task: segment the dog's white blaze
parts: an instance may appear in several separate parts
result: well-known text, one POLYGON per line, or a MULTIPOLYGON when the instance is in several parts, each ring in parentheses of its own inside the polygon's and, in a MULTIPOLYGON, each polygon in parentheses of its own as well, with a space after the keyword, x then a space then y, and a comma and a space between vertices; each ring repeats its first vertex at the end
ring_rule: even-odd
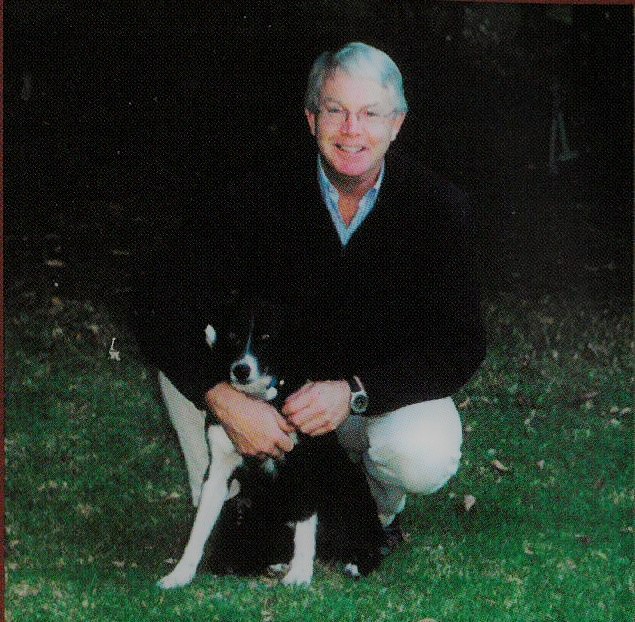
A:
POLYGON ((230 372, 230 379, 232 384, 236 389, 253 397, 268 401, 267 394, 273 379, 271 376, 265 374, 261 375, 258 368, 257 363, 253 356, 247 355, 239 360, 233 365, 244 364, 249 365, 250 371, 246 384, 239 382, 232 369, 230 372))
POLYGON ((316 540, 317 514, 313 514, 310 518, 297 523, 295 528, 294 543, 294 553, 290 565, 289 570, 281 582, 286 585, 309 585, 312 579, 314 562, 316 550, 316 540))
POLYGON ((217 338, 217 334, 215 329, 211 325, 207 325, 205 329, 205 336, 206 342, 211 349, 216 342, 217 338))

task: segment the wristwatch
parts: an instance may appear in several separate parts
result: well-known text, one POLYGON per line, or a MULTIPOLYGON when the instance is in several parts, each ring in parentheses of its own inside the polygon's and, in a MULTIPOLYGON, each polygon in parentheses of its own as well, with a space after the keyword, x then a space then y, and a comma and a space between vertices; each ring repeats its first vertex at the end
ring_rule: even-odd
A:
POLYGON ((369 404, 369 398, 361 381, 358 376, 353 376, 353 378, 348 380, 351 392, 350 405, 351 412, 358 414, 362 414, 366 412, 369 404))

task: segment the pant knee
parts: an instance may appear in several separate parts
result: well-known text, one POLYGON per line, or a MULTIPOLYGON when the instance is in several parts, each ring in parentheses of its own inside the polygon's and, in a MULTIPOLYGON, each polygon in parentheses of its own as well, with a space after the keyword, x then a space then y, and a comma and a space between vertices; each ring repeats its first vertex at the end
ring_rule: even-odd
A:
POLYGON ((405 492, 417 494, 430 494, 435 492, 445 485, 450 478, 455 475, 458 470, 461 454, 459 449, 441 452, 437 450, 416 448, 392 448, 384 447, 380 450, 371 448, 369 452, 370 459, 376 466, 379 477, 387 483, 401 487, 405 492))
POLYGON ((459 466, 460 454, 457 456, 429 456, 419 460, 406 461, 402 475, 404 483, 404 487, 409 492, 420 494, 431 494, 437 491, 445 485, 451 477, 455 475, 459 466))

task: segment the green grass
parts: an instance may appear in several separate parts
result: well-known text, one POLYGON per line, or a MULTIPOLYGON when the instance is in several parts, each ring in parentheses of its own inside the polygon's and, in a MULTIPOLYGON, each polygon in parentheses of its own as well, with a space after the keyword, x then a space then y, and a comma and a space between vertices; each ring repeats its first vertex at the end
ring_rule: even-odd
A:
POLYGON ((126 329, 86 302, 42 299, 26 294, 19 309, 6 314, 7 548, 7 619, 13 621, 241 621, 378 621, 415 622, 429 616, 441 622, 624 621, 632 619, 632 443, 630 317, 621 307, 561 297, 527 301, 505 296, 489 299, 484 306, 491 345, 486 365, 458 396, 466 428, 463 464, 458 476, 437 495, 411 499, 403 517, 410 539, 370 578, 354 583, 321 564, 310 589, 283 589, 271 578, 245 579, 201 575, 186 589, 162 593, 153 583, 171 567, 166 561, 180 553, 175 543, 192 522, 184 469, 175 438, 160 405, 151 372, 144 368, 126 329), (114 336, 122 361, 111 360, 107 352, 114 336), (477 500, 470 512, 461 511, 465 494, 477 500), (501 473, 490 464, 496 458, 509 470, 501 473))

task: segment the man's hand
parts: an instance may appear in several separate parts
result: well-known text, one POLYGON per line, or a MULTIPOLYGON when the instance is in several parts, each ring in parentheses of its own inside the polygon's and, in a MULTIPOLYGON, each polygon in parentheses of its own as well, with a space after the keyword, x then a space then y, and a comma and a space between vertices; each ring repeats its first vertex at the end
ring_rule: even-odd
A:
POLYGON ((288 397, 282 409, 282 413, 295 428, 302 432, 311 436, 317 436, 336 430, 346 419, 350 413, 350 400, 351 394, 349 385, 346 380, 340 381, 325 381, 309 383, 288 397))
POLYGON ((219 383, 207 392, 205 398, 208 405, 220 422, 239 453, 243 455, 263 459, 270 457, 280 459, 295 446, 288 434, 295 430, 271 405, 266 402, 252 398, 237 390, 227 383, 219 383))

